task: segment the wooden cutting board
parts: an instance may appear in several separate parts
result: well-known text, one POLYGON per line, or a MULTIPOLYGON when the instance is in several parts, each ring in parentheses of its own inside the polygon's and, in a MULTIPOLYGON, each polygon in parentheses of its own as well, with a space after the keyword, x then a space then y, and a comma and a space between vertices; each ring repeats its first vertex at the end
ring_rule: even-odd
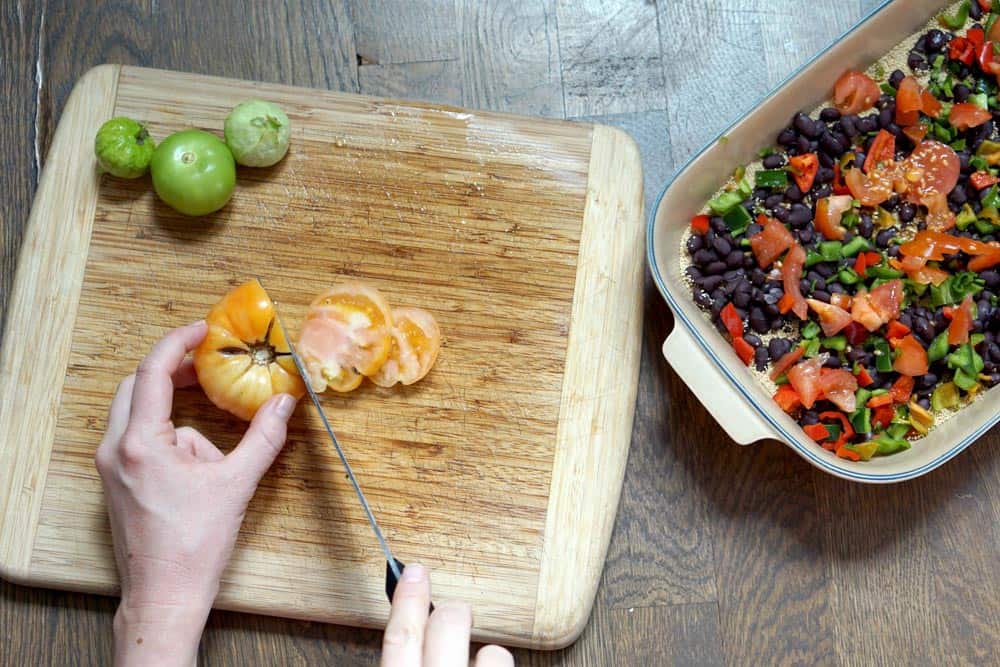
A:
MULTIPOLYGON (((614 129, 132 67, 101 66, 83 76, 67 103, 45 164, 23 245, 4 333, 0 371, 0 574, 19 583, 113 594, 117 584, 101 487, 92 461, 116 385, 166 330, 199 319, 229 288, 260 275, 293 331, 314 294, 341 279, 360 279, 381 288, 391 304, 419 306, 436 313, 446 339, 438 364, 424 381, 388 391, 367 384, 351 394, 322 399, 390 544, 401 560, 431 566, 435 599, 463 599, 474 605, 477 638, 545 649, 575 640, 589 616, 616 511, 629 444, 638 373, 643 265, 641 163, 633 141, 614 129), (240 168, 234 198, 218 215, 185 219, 158 201, 147 178, 127 182, 97 174, 92 139, 102 121, 120 114, 144 120, 157 140, 189 125, 218 133, 231 106, 255 96, 282 104, 293 123, 291 152, 273 169, 240 168)), ((257 490, 215 605, 222 608, 378 628, 387 617, 383 557, 312 407, 301 403, 290 428, 288 445, 257 490)), ((177 392, 175 422, 195 426, 226 450, 245 429, 194 389, 177 392)))

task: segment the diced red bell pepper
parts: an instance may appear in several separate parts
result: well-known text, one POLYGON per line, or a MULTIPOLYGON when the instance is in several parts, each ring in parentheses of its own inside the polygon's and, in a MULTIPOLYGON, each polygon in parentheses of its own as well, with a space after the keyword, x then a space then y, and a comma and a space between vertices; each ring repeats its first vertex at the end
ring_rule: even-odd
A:
POLYGON ((834 179, 832 183, 832 190, 834 195, 850 195, 850 189, 844 182, 842 172, 839 163, 834 163, 834 179))
POLYGON ((882 406, 875 410, 871 418, 871 422, 873 426, 877 426, 883 428, 887 428, 891 423, 895 415, 895 409, 891 406, 882 406))
POLYGON ((928 131, 928 126, 919 122, 918 124, 911 125, 903 128, 903 133, 912 141, 914 145, 919 145, 927 135, 928 131))
POLYGON ((754 357, 755 349, 741 336, 740 336, 733 339, 733 346, 738 356, 745 365, 749 365, 754 357))
POLYGON ((795 389, 791 385, 787 384, 779 387, 773 397, 775 401, 785 413, 790 413, 801 405, 801 400, 795 389))
POLYGON ((803 193, 807 192, 812 188, 819 166, 818 156, 814 152, 802 155, 794 156, 789 159, 790 168, 795 182, 803 193))
POLYGON ((889 323, 886 334, 888 339, 897 338, 901 338, 911 332, 911 329, 897 320, 894 320, 889 323))
POLYGON ((842 458, 853 461, 859 461, 861 458, 860 454, 842 445, 837 447, 835 453, 837 457, 842 458))
POLYGON ((840 447, 847 442, 854 436, 855 432, 847 416, 840 412, 832 411, 827 411, 819 414, 820 420, 840 420, 842 427, 841 435, 833 444, 835 449, 840 447))
POLYGON ((778 306, 780 313, 785 314, 792 310, 795 304, 795 300, 793 296, 789 294, 784 294, 778 302, 778 306))
POLYGON ((872 408, 876 408, 888 405, 892 405, 894 401, 891 393, 887 393, 872 397, 866 404, 867 407, 872 408))
POLYGON ((856 258, 854 266, 854 270, 862 279, 867 277, 866 271, 867 267, 867 258, 865 253, 859 253, 856 258))
POLYGON ((830 439, 829 431, 827 429, 823 424, 818 423, 816 424, 807 425, 803 427, 804 432, 811 438, 818 443, 821 443, 830 439))
POLYGON ((913 391, 915 383, 914 378, 906 375, 901 375, 893 384, 890 391, 894 403, 904 404, 908 402, 913 391))
POLYGON ((874 382, 867 370, 863 365, 861 365, 857 374, 858 384, 862 387, 866 387, 871 386, 874 382))
POLYGON ((733 340, 742 337, 744 329, 742 319, 732 303, 728 303, 720 313, 720 318, 733 340))
POLYGON ((984 44, 986 35, 983 27, 973 26, 966 33, 966 38, 973 44, 977 54, 984 44))
POLYGON ((882 256, 879 252, 869 251, 864 253, 866 257, 866 262, 869 267, 874 266, 882 262, 882 256))
POLYGON ((978 3, 983 12, 987 12, 991 11, 992 7, 992 0, 977 0, 978 3))
POLYGON ((956 37, 949 43, 948 54, 950 59, 961 62, 966 65, 971 65, 977 54, 975 45, 970 39, 963 37, 956 37))
POLYGON ((705 214, 693 216, 691 223, 692 230, 699 235, 704 235, 709 231, 710 225, 710 217, 705 214))

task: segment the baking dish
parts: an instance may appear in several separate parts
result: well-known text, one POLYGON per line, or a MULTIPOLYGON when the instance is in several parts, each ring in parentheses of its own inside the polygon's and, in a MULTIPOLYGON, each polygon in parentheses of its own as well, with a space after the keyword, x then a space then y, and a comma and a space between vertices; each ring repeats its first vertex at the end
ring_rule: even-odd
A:
POLYGON ((834 82, 846 69, 865 69, 953 3, 936 0, 899 0, 886 2, 792 75, 743 118, 735 123, 692 158, 665 187, 653 208, 647 230, 647 256, 653 279, 675 316, 675 327, 662 346, 664 356, 731 438, 744 446, 768 437, 783 442, 819 469, 849 480, 870 483, 891 483, 915 478, 945 463, 989 430, 1000 418, 996 407, 999 385, 936 429, 905 452, 860 463, 839 458, 815 444, 792 418, 782 411, 696 305, 685 282, 680 261, 681 242, 691 220, 731 174, 735 166, 753 161, 761 148, 772 145, 778 133, 797 111, 812 110, 829 98, 834 82))

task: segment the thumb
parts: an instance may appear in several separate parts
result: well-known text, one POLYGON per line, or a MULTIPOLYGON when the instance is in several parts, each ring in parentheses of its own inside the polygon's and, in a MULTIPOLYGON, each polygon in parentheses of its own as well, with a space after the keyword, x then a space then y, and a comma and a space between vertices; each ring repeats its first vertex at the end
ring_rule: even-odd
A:
POLYGON ((288 420, 293 412, 297 401, 289 394, 279 394, 274 396, 258 410, 239 445, 226 457, 242 476, 250 477, 257 483, 271 465, 285 444, 288 420))

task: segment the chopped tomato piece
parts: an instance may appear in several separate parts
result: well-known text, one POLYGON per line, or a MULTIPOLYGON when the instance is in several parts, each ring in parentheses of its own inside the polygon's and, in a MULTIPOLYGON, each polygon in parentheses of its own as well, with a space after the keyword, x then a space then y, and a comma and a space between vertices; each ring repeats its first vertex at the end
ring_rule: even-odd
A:
POLYGON ((779 312, 782 314, 785 314, 791 311, 795 304, 795 299, 793 295, 789 294, 784 294, 781 298, 778 303, 779 312))
POLYGON ((790 247, 795 243, 795 238, 787 228, 779 221, 773 218, 768 218, 764 216, 759 216, 758 221, 763 227, 762 231, 750 237, 751 248, 761 268, 767 268, 790 247))
POLYGON ((871 418, 872 425, 883 428, 887 428, 891 423, 895 415, 895 409, 891 406, 881 406, 875 410, 871 418))
POLYGON ((866 176, 861 169, 851 169, 845 173, 846 184, 852 196, 865 206, 877 206, 892 197, 895 169, 877 170, 866 176))
POLYGON ((982 190, 1000 182, 1000 178, 986 171, 977 171, 970 176, 970 181, 977 190, 982 190))
POLYGON ((894 162, 895 158, 895 136, 887 131, 883 129, 878 132, 869 149, 864 165, 864 171, 869 174, 874 170, 880 168, 882 163, 894 162))
POLYGON ((906 257, 913 257, 928 260, 942 261, 946 256, 962 251, 970 255, 991 255, 1000 252, 1000 246, 989 244, 973 239, 969 239, 938 231, 930 230, 922 230, 917 233, 914 239, 900 246, 900 253, 906 257))
POLYGON ((903 128, 903 132, 911 141, 914 145, 918 145, 926 136, 928 132, 928 125, 917 123, 919 124, 910 125, 903 128))
POLYGON ((843 333, 851 345, 860 345, 866 340, 868 333, 864 327, 856 321, 854 321, 843 330, 843 333))
POLYGON ((791 385, 787 384, 779 387, 773 397, 775 401, 782 409, 785 413, 790 413, 802 404, 799 395, 791 385))
POLYGON ((956 37, 948 44, 948 54, 950 59, 961 62, 966 65, 971 65, 977 54, 975 44, 967 38, 963 37, 956 37))
POLYGON ((956 186, 960 172, 960 161, 955 151, 949 146, 933 140, 927 140, 920 143, 902 165, 903 179, 907 187, 906 193, 907 199, 913 203, 928 205, 928 200, 931 195, 938 194, 946 197, 956 186))
POLYGON ((852 322, 852 318, 850 313, 840 307, 814 299, 806 299, 807 304, 819 317, 824 335, 829 337, 837 334, 852 322))
POLYGON ((789 383, 794 387, 800 398, 804 407, 811 408, 821 395, 821 390, 819 384, 822 368, 822 359, 818 357, 799 362, 787 371, 789 383))
POLYGON ((936 118, 942 109, 942 105, 928 90, 924 90, 921 94, 922 110, 926 115, 936 118))
POLYGON ((730 335, 734 340, 742 336, 744 328, 742 319, 732 303, 728 303, 720 313, 720 318, 730 335))
POLYGON ((845 293, 836 292, 832 294, 830 304, 845 310, 849 310, 852 304, 852 300, 851 296, 845 293))
POLYGON ((896 105, 895 122, 902 127, 915 126, 919 121, 919 112, 923 109, 922 88, 916 78, 912 76, 906 76, 901 81, 896 92, 896 105))
POLYGON ((740 336, 733 339, 733 346, 738 356, 745 365, 749 365, 753 359, 755 350, 742 336, 740 336))
POLYGON ((900 338, 911 332, 911 329, 897 320, 892 320, 889 324, 886 334, 887 338, 900 338))
POLYGON ((927 260, 919 257, 904 257, 902 261, 897 261, 898 267, 906 273, 910 279, 921 284, 928 284, 939 285, 949 278, 950 274, 946 271, 942 269, 927 266, 927 260))
POLYGON ((771 380, 776 380, 790 367, 804 355, 804 350, 800 347, 796 347, 791 351, 782 356, 773 366, 770 376, 771 380))
POLYGON ((848 231, 840 224, 844 213, 852 208, 853 198, 849 195, 835 195, 819 199, 816 203, 816 212, 814 218, 815 228, 822 233, 825 238, 832 240, 842 240, 848 231))
POLYGON ((863 278, 867 277, 866 271, 868 266, 867 261, 867 256, 863 253, 859 253, 856 258, 854 266, 854 270, 857 274, 863 278))
POLYGON ((908 402, 913 391, 915 383, 914 378, 906 375, 901 375, 893 384, 890 391, 894 403, 904 404, 908 402))
POLYGON ((992 0, 977 0, 978 4, 983 12, 989 12, 992 8, 992 0))
POLYGON ((903 284, 901 280, 897 279, 883 283, 872 289, 869 298, 872 306, 883 320, 883 323, 891 320, 898 316, 903 297, 903 284))
POLYGON ((968 269, 976 272, 980 272, 1000 264, 1000 250, 998 250, 993 252, 975 257, 971 259, 968 265, 968 269))
POLYGON ((849 413, 854 411, 856 407, 856 398, 855 394, 858 388, 858 382, 854 375, 845 369, 823 369, 828 372, 821 373, 820 382, 820 389, 823 396, 845 412, 849 413))
POLYGON ((815 424, 807 425, 803 427, 803 431, 812 439, 818 443, 821 443, 830 439, 830 434, 826 427, 823 424, 817 423, 815 424))
POLYGON ((867 401, 866 406, 870 408, 876 408, 888 405, 892 405, 894 401, 891 393, 883 394, 873 397, 867 401))
POLYGON ((859 453, 852 450, 843 445, 837 447, 835 453, 837 457, 842 458, 853 461, 860 461, 861 457, 859 453))
POLYGON ((693 232, 702 235, 709 231, 710 223, 710 216, 703 214, 697 215, 692 218, 691 225, 693 232))
POLYGON ((972 103, 958 103, 953 106, 949 114, 949 123, 960 131, 964 131, 970 128, 977 127, 991 120, 993 115, 988 111, 983 109, 972 103))
POLYGON ((948 329, 948 341, 950 345, 963 345, 969 341, 969 335, 973 327, 972 304, 972 299, 971 295, 967 295, 959 306, 953 309, 951 322, 948 329))
POLYGON ((839 163, 834 163, 834 179, 832 185, 832 190, 834 195, 846 195, 850 194, 850 190, 844 182, 842 172, 839 163))
POLYGON ((871 386, 874 382, 870 375, 863 365, 859 367, 859 371, 857 377, 859 386, 864 387, 871 386))
POLYGON ((979 48, 978 55, 979 63, 982 70, 986 73, 995 75, 1000 73, 1000 61, 997 57, 996 47, 998 43, 997 41, 987 41, 979 48))
POLYGON ((836 82, 834 90, 834 105, 844 114, 857 114, 872 108, 880 96, 881 92, 877 83, 865 74, 857 71, 849 70, 842 75, 836 82))
POLYGON ((866 262, 868 267, 874 266, 878 264, 882 261, 882 255, 878 252, 873 251, 869 251, 865 253, 866 258, 866 262))
POLYGON ((870 332, 874 332, 883 325, 884 320, 871 303, 869 295, 865 288, 861 287, 853 298, 851 314, 853 321, 861 325, 870 332))
POLYGON ((833 411, 828 411, 818 414, 821 420, 839 420, 842 428, 840 436, 834 444, 834 449, 841 446, 854 436, 855 432, 847 416, 842 413, 833 411))
POLYGON ((392 332, 392 348, 389 356, 377 372, 369 377, 375 384, 382 387, 390 387, 396 384, 411 385, 424 378, 434 365, 440 352, 441 342, 440 329, 433 315, 422 309, 413 307, 399 307, 392 310, 393 327, 392 332))
POLYGON ((812 188, 819 166, 818 156, 814 153, 809 153, 789 158, 789 163, 792 175, 797 185, 803 193, 807 192, 812 188))
POLYGON ((927 374, 929 366, 927 352, 919 342, 911 334, 899 339, 889 341, 897 349, 898 355, 893 365, 893 369, 898 373, 914 377, 927 374))
POLYGON ((808 314, 808 307, 801 293, 800 283, 804 268, 806 257, 806 251, 796 242, 785 257, 782 269, 784 292, 792 297, 793 303, 791 310, 801 319, 806 319, 808 314))
POLYGON ((926 206, 928 210, 926 218, 926 225, 929 230, 941 232, 948 230, 956 225, 956 217, 948 205, 946 195, 940 192, 935 192, 924 197, 923 202, 926 206))

